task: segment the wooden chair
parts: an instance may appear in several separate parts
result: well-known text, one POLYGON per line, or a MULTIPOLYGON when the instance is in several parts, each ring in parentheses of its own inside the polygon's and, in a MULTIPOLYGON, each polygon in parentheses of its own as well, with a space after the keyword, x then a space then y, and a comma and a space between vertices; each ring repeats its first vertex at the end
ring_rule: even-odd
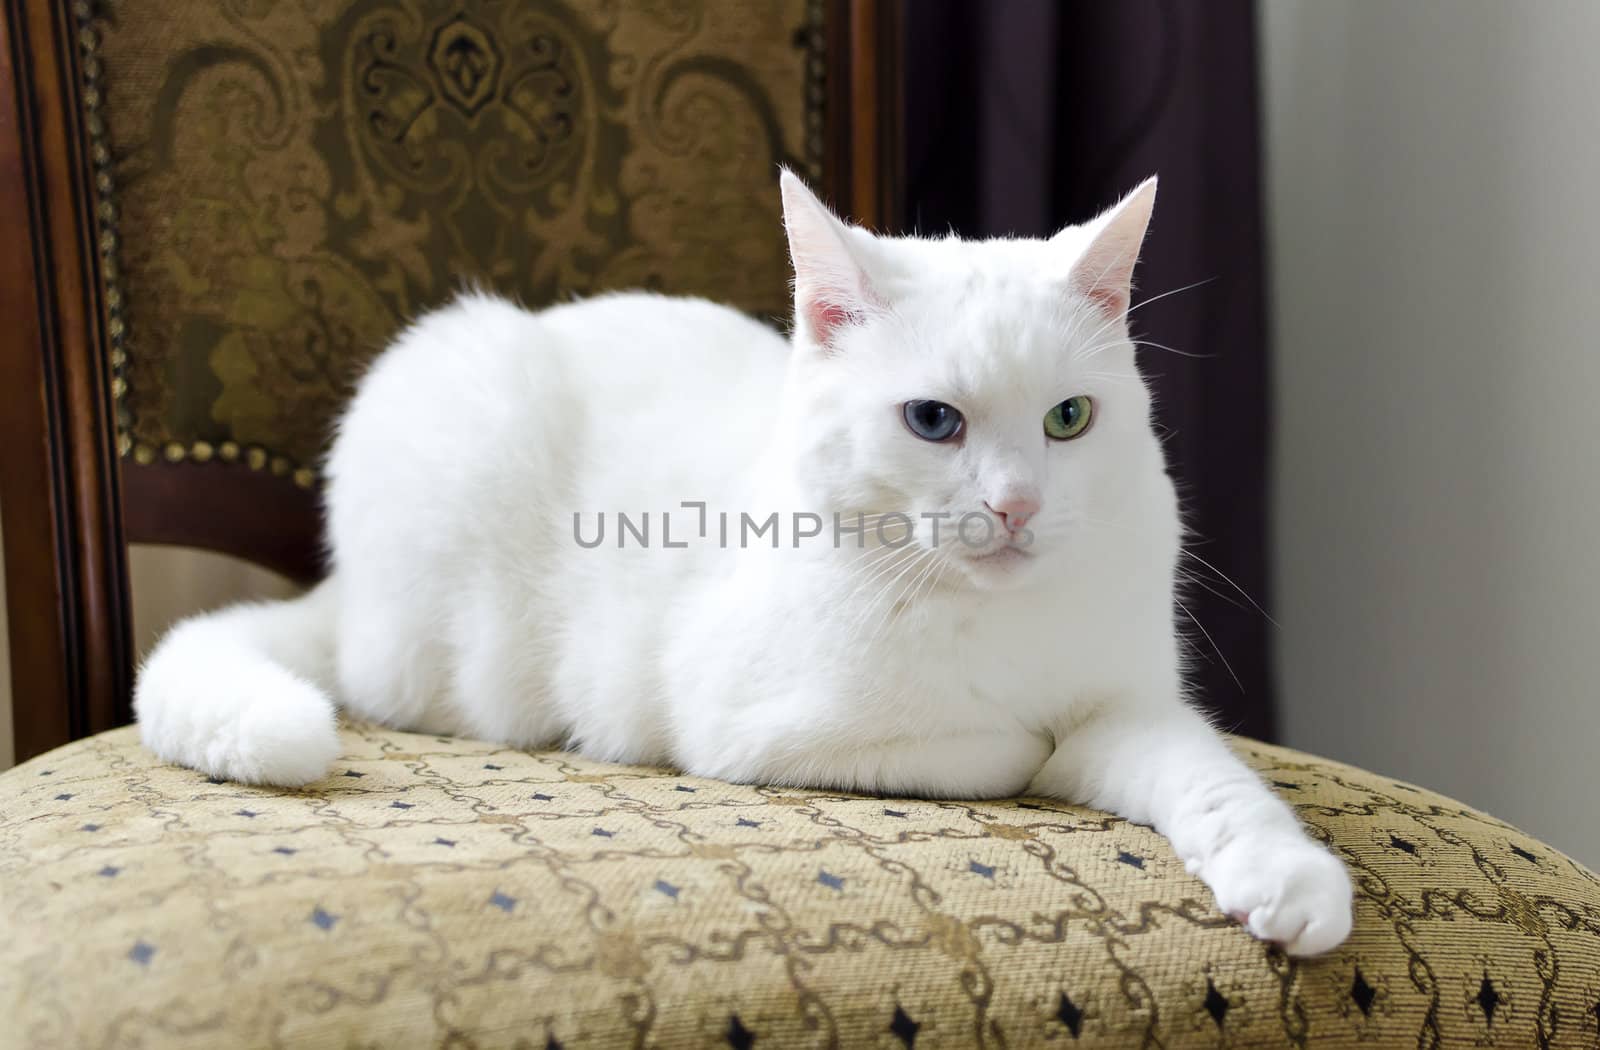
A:
POLYGON ((181 544, 234 554, 307 582, 319 576, 318 462, 331 420, 362 366, 411 315, 439 303, 464 281, 482 282, 532 303, 627 285, 709 295, 777 320, 787 313, 787 272, 774 173, 781 162, 801 171, 858 220, 881 227, 897 220, 897 0, 798 0, 672 8, 341 0, 310 20, 300 9, 143 0, 103 7, 98 0, 7 0, 0 23, 0 226, 0 480, 17 760, 130 720, 131 653, 127 543, 181 544))

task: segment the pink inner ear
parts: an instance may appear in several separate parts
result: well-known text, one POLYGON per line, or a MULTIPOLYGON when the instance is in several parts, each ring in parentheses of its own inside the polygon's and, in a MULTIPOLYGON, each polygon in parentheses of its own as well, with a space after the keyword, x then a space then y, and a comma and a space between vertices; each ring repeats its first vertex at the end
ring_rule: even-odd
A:
POLYGON ((851 323, 852 315, 843 305, 827 300, 810 300, 805 307, 805 315, 814 337, 818 343, 825 345, 831 344, 833 336, 839 328, 851 323))
POLYGON ((1126 313, 1129 305, 1129 295, 1119 288, 1102 286, 1086 289, 1085 294, 1105 315, 1109 319, 1117 319, 1126 313))

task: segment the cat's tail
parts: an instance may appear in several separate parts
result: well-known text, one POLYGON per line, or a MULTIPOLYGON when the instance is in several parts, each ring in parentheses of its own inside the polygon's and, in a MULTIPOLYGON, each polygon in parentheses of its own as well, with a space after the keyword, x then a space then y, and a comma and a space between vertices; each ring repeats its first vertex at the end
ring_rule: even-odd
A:
POLYGON ((160 758, 222 778, 246 783, 297 786, 322 778, 340 752, 334 702, 329 690, 335 679, 336 579, 328 579, 303 597, 289 601, 241 604, 181 621, 164 636, 141 668, 134 693, 134 709, 144 744, 160 758))

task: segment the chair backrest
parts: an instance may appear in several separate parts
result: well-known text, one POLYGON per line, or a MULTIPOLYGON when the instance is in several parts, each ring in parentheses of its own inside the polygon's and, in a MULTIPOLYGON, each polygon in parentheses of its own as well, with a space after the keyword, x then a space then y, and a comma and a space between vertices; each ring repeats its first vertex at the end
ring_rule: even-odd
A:
POLYGON ((707 295, 780 322, 788 314, 788 273, 775 177, 779 163, 795 168, 862 222, 893 225, 895 206, 898 8, 894 0, 709 0, 685 4, 430 0, 341 0, 319 5, 214 3, 209 0, 39 0, 7 4, 0 86, 0 224, 29 233, 0 244, 0 304, 7 327, 0 359, 0 457, 18 757, 127 720, 130 677, 125 542, 177 543, 233 553, 306 581, 319 574, 318 467, 332 420, 364 365, 405 322, 468 284, 490 286, 532 305, 622 286, 707 295))

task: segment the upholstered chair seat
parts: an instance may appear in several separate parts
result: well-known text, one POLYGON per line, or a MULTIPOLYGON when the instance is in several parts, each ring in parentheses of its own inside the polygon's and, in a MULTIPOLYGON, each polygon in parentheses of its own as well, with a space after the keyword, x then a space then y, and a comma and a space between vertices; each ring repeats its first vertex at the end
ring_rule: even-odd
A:
POLYGON ((1327 957, 1291 960, 1224 917, 1155 831, 1099 812, 1048 801, 937 802, 725 784, 678 774, 355 725, 345 731, 346 753, 326 779, 297 792, 244 787, 157 762, 126 728, 75 742, 0 775, 0 1047, 526 1047, 1409 1046, 1593 1047, 1600 1043, 1600 880, 1581 865, 1498 820, 1435 794, 1333 762, 1239 738, 1236 747, 1352 869, 1358 893, 1353 937, 1327 957))

